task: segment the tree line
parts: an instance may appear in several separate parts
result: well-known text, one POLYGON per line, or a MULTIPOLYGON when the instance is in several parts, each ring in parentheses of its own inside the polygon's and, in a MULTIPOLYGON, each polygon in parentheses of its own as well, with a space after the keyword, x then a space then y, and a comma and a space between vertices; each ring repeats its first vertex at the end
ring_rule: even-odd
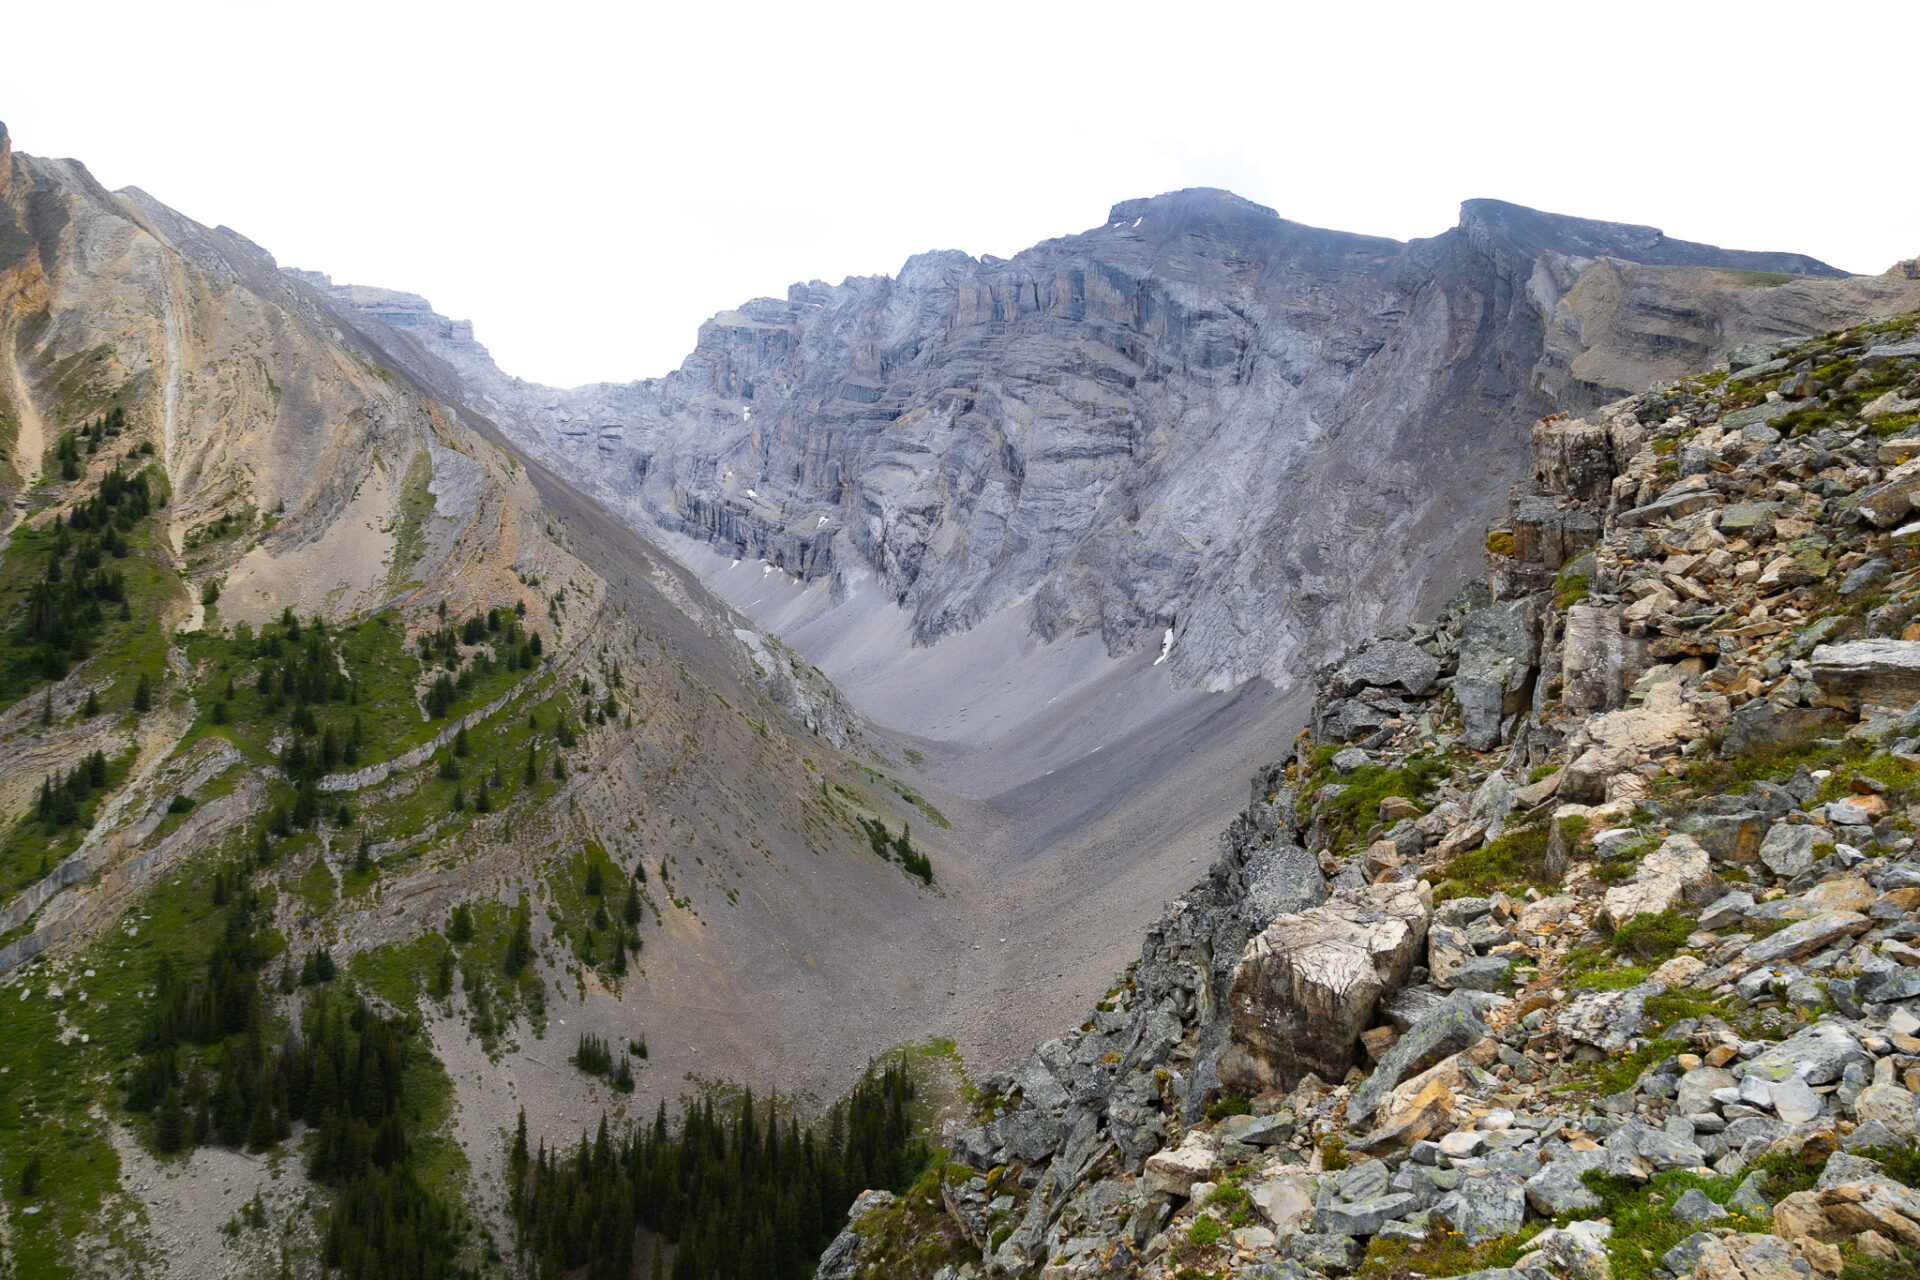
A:
POLYGON ((912 1079, 898 1064, 869 1070, 821 1124, 804 1125, 747 1095, 726 1108, 709 1098, 686 1109, 679 1132, 670 1131, 663 1101, 651 1125, 637 1122, 616 1140, 604 1116, 594 1137, 583 1136, 574 1151, 528 1149, 524 1111, 509 1151, 511 1204, 522 1258, 541 1280, 576 1274, 588 1280, 627 1280, 634 1272, 643 1229, 653 1235, 649 1273, 674 1280, 803 1280, 845 1220, 846 1210, 861 1191, 881 1186, 903 1191, 934 1157, 911 1124, 912 1079), (672 1243, 671 1272, 663 1266, 659 1240, 672 1243))

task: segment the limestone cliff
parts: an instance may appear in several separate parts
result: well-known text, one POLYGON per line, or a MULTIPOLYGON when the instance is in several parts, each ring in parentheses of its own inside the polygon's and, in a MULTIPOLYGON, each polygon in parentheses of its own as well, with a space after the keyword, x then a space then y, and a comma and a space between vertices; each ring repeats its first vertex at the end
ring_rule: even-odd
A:
POLYGON ((1550 410, 1584 407, 1702 367, 1738 343, 1812 331, 1920 302, 1920 289, 1904 278, 1850 279, 1803 255, 1735 252, 1667 238, 1655 229, 1561 217, 1484 199, 1466 202, 1457 229, 1408 244, 1305 227, 1224 191, 1194 190, 1117 204, 1102 225, 1001 260, 945 251, 911 258, 896 276, 804 284, 713 317, 683 367, 662 379, 554 390, 502 376, 469 333, 409 295, 336 287, 338 304, 403 329, 476 390, 486 410, 523 444, 643 527, 688 535, 737 558, 759 557, 803 580, 874 574, 928 644, 1015 607, 1039 639, 1097 631, 1111 654, 1166 644, 1176 679, 1222 689, 1258 675, 1288 683, 1300 667, 1450 591, 1474 553, 1477 532, 1524 468, 1526 424, 1550 410))

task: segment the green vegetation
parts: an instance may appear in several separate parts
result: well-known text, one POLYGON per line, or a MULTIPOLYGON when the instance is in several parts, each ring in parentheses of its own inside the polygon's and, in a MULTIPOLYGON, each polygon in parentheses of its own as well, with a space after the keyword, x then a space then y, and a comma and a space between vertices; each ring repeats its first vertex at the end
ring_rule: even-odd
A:
POLYGON ((824 1124, 804 1127, 748 1094, 724 1111, 710 1098, 687 1108, 679 1133, 670 1133, 663 1101, 651 1125, 637 1123, 616 1139, 603 1116, 596 1135, 571 1153, 528 1148, 523 1119, 508 1152, 511 1202, 522 1257, 543 1280, 585 1269, 588 1276, 624 1277, 636 1273, 636 1226, 674 1242, 673 1280, 744 1276, 802 1280, 845 1219, 846 1206, 866 1187, 886 1187, 921 1198, 937 1186, 942 1167, 908 1120, 914 1085, 903 1068, 892 1066, 865 1074, 847 1099, 831 1108, 824 1124))
POLYGON ((934 879, 930 860, 912 846, 909 825, 904 824, 899 836, 891 837, 884 819, 861 819, 873 853, 883 860, 897 860, 907 872, 920 878, 929 887, 934 879))
POLYGON ((1587 599, 1590 593, 1588 576, 1563 572, 1556 578, 1555 591, 1555 602, 1557 607, 1564 610, 1587 599))
MULTIPOLYGON (((1602 1210, 1587 1216, 1609 1218, 1614 1228, 1607 1244, 1615 1280, 1649 1280, 1660 1271, 1662 1256, 1698 1228, 1674 1217, 1671 1212, 1672 1202, 1689 1189, 1698 1188, 1712 1201, 1724 1207, 1741 1180, 1737 1177, 1704 1177, 1684 1170, 1658 1173, 1642 1187, 1595 1169, 1583 1175, 1583 1183, 1605 1202, 1602 1210)), ((1736 1231, 1763 1233, 1771 1229, 1768 1221, 1746 1218, 1736 1209, 1724 1224, 1736 1231)))
POLYGON ((601 1038, 584 1032, 580 1037, 577 1053, 569 1060, 583 1072, 605 1079, 619 1092, 631 1093, 635 1086, 626 1054, 616 1054, 601 1038))
POLYGON ((1536 1221, 1513 1234, 1470 1245, 1461 1234, 1436 1227, 1430 1229, 1426 1240, 1411 1240, 1383 1235, 1372 1238, 1356 1275, 1359 1280, 1405 1280, 1409 1276, 1438 1277, 1462 1276, 1479 1271, 1511 1267, 1527 1250, 1532 1241, 1546 1226, 1536 1221))
POLYGON ((1692 923, 1677 911, 1671 909, 1658 914, 1639 912, 1614 932, 1610 945, 1616 955, 1630 955, 1644 963, 1653 964, 1666 960, 1677 952, 1692 928, 1692 923))
MULTIPOLYGON (((1400 769, 1371 764, 1359 766, 1346 779, 1335 782, 1329 774, 1323 774, 1323 783, 1316 793, 1315 812, 1329 829, 1329 849, 1336 854, 1352 849, 1367 831, 1379 821, 1379 803, 1391 797, 1400 797, 1418 803, 1435 784, 1449 773, 1448 763, 1438 756, 1414 755, 1400 769), (1341 788, 1337 793, 1329 794, 1336 785, 1341 788)), ((1327 761, 1315 760, 1316 767, 1324 770, 1331 757, 1327 761)))
POLYGON ((1436 900, 1486 895, 1496 890, 1520 889, 1532 885, 1550 892, 1556 884, 1546 871, 1549 831, 1543 823, 1510 830, 1481 848, 1467 852, 1453 859, 1442 871, 1442 879, 1435 891, 1436 900))

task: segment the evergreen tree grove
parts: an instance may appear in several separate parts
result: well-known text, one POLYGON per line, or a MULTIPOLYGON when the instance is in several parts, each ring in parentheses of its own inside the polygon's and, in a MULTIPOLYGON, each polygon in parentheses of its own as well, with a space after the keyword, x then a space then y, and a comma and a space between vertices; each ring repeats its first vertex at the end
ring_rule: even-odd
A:
POLYGON ((574 1151, 527 1150, 524 1128, 518 1129, 508 1156, 520 1256, 542 1280, 577 1274, 592 1280, 627 1280, 642 1261, 638 1233, 642 1228, 674 1243, 674 1280, 804 1280, 860 1191, 884 1185, 903 1192, 933 1156, 913 1132, 909 1112, 914 1086, 902 1068, 871 1069, 821 1125, 806 1127, 747 1096, 724 1110, 709 1099, 688 1109, 678 1134, 670 1133, 663 1102, 650 1125, 637 1123, 616 1141, 603 1118, 595 1137, 583 1135, 574 1151))

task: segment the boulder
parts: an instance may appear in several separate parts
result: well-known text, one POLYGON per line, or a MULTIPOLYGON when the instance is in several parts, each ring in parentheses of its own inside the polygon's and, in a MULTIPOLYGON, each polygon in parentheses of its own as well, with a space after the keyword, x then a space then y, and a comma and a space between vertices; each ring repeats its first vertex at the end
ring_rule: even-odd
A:
POLYGON ((1383 640, 1375 643, 1340 665, 1335 673, 1334 684, 1341 697, 1350 696, 1367 687, 1398 687, 1413 695, 1426 694, 1440 673, 1440 662, 1425 650, 1413 644, 1396 640, 1383 640))
POLYGON ((1815 860, 1812 850, 1816 843, 1831 842, 1831 838, 1825 830, 1815 825, 1779 823, 1771 828, 1762 842, 1758 854, 1759 859, 1778 878, 1790 880, 1807 871, 1815 860))
POLYGON ((1647 641, 1623 634, 1619 608, 1576 603, 1567 610, 1562 651, 1562 702, 1569 710, 1610 711, 1624 707, 1629 690, 1647 665, 1647 641))
POLYGON ((1251 933, 1258 933, 1279 916, 1303 911, 1327 901, 1328 891, 1325 876, 1316 858, 1299 844, 1279 843, 1254 855, 1242 874, 1246 887, 1240 908, 1241 917, 1251 933))
POLYGON ((1742 951, 1741 960, 1749 969, 1768 966, 1809 955, 1824 949, 1843 938, 1857 935, 1872 927, 1870 918, 1858 912, 1840 910, 1826 912, 1797 922, 1766 938, 1755 941, 1742 951))
POLYGON ((1391 1193, 1348 1202, 1336 1202, 1317 1207, 1313 1215, 1313 1231, 1320 1234, 1355 1236, 1370 1236, 1376 1234, 1387 1221, 1403 1217, 1419 1208, 1418 1200, 1410 1193, 1391 1193))
POLYGON ((1677 1087, 1674 1109, 1677 1115, 1690 1116, 1705 1114, 1714 1110, 1715 1100, 1713 1095, 1716 1090, 1737 1088, 1738 1081, 1731 1072, 1723 1068, 1699 1066, 1683 1075, 1677 1087))
POLYGON ((1812 1272, 1809 1264, 1787 1241, 1772 1235, 1738 1234, 1704 1243, 1700 1251, 1694 1274, 1695 1280, 1810 1280, 1812 1272))
POLYGON ((1920 698, 1920 641, 1869 639, 1816 647, 1811 657, 1811 679, 1828 699, 1849 706, 1865 703, 1886 706, 1908 707, 1920 698))
POLYGON ((1461 741, 1472 750, 1485 751, 1501 742, 1506 721, 1523 709, 1535 653, 1534 627, 1525 600, 1512 600, 1470 612, 1462 622, 1458 667, 1453 690, 1466 724, 1461 741))
POLYGON ((1553 1027, 1562 1038, 1570 1042, 1588 1045, 1609 1054, 1620 1053, 1639 1032, 1645 1020, 1645 1002, 1666 990, 1662 984, 1644 983, 1629 989, 1583 993, 1553 1012, 1553 1027))
POLYGON ((1477 956, 1472 942, 1464 928, 1435 921, 1429 929, 1427 944, 1427 962, 1433 984, 1441 989, 1449 989, 1453 986, 1452 975, 1477 956))
POLYGON ((1411 1026, 1350 1098, 1347 1113, 1350 1124, 1363 1124, 1373 1116, 1388 1093, 1404 1080, 1424 1072, 1446 1058, 1470 1049, 1487 1036, 1487 1028, 1470 1000, 1457 996, 1447 1000, 1441 1009, 1411 1026))
POLYGON ((1704 1166, 1707 1162, 1705 1151, 1692 1141, 1653 1127, 1636 1118, 1629 1120, 1611 1133, 1605 1143, 1608 1173, 1637 1182, 1645 1182, 1658 1172, 1704 1166))
POLYGON ((1606 891, 1603 912, 1617 928, 1641 913, 1661 914, 1684 901, 1705 905, 1724 895, 1724 887, 1712 871, 1710 855, 1690 836, 1674 834, 1643 860, 1630 882, 1606 891))
POLYGON ((1313 1178, 1303 1175, 1283 1175, 1256 1184, 1249 1188, 1249 1198, 1272 1225, 1274 1230, 1283 1235, 1292 1233, 1310 1218, 1314 1210, 1313 1178))
POLYGON ((1529 1203, 1543 1216, 1555 1217, 1567 1214, 1597 1210, 1604 1202, 1581 1181, 1585 1172, 1605 1167, 1607 1157, 1603 1150, 1593 1149, 1584 1151, 1566 1150, 1525 1181, 1525 1192, 1529 1203))
POLYGON ((1421 956, 1432 911, 1430 891, 1423 885, 1398 884, 1362 887, 1306 911, 1276 919, 1246 947, 1234 969, 1228 995, 1231 1039, 1218 1064, 1220 1082, 1253 1093, 1287 1087, 1308 1072, 1339 1081, 1353 1064, 1359 1035, 1372 1024, 1380 997, 1401 987, 1421 956))
POLYGON ((1537 1259, 1550 1275, 1576 1280, 1612 1280, 1612 1267, 1606 1244, 1612 1233, 1612 1224, 1602 1221, 1589 1220, 1571 1223, 1563 1228, 1549 1228, 1531 1241, 1529 1254, 1516 1269, 1524 1273, 1531 1270, 1530 1263, 1537 1259))
POLYGON ((1871 1085, 1860 1093, 1854 1103, 1855 1115, 1862 1125, 1876 1120, 1898 1141, 1904 1144, 1920 1143, 1920 1128, 1916 1128, 1916 1096, 1900 1084, 1871 1085))
POLYGON ((1771 1103, 1780 1120, 1789 1125, 1805 1124, 1824 1114, 1824 1102, 1800 1076, 1791 1075, 1773 1084, 1771 1091, 1771 1103))
POLYGON ((1685 743, 1703 735, 1707 731, 1694 706, 1685 701, 1677 681, 1654 684, 1641 705, 1589 717, 1568 742, 1567 751, 1571 763, 1562 770, 1558 793, 1562 799, 1574 803, 1597 804, 1607 800, 1607 781, 1638 764, 1678 754, 1685 743))
POLYGON ((1670 1212, 1675 1219, 1690 1225, 1697 1225, 1720 1221, 1730 1216, 1726 1209, 1713 1201, 1703 1192, 1696 1188, 1689 1188, 1674 1201, 1670 1212))
POLYGON ((1883 1175, 1846 1181, 1819 1191, 1817 1195, 1820 1208, 1840 1229, 1850 1234, 1871 1230, 1911 1247, 1920 1248, 1920 1191, 1905 1186, 1883 1175))
POLYGON ((1446 1194, 1430 1208, 1433 1219, 1459 1233, 1469 1245, 1513 1233, 1524 1224, 1527 1206, 1525 1185, 1520 1178, 1508 1174, 1484 1173, 1465 1178, 1457 1189, 1446 1194))
POLYGON ((1190 1131, 1178 1148, 1157 1152, 1146 1160, 1142 1176, 1150 1190, 1184 1199, 1190 1194, 1193 1183, 1206 1179, 1212 1170, 1215 1153, 1214 1145, 1208 1134, 1190 1131))
POLYGON ((1873 1060, 1854 1037, 1841 1026, 1827 1021, 1806 1028, 1748 1061, 1741 1070, 1742 1077, 1774 1082, 1798 1075, 1809 1085, 1819 1085, 1839 1080, 1849 1064, 1858 1063, 1870 1068, 1873 1060))

